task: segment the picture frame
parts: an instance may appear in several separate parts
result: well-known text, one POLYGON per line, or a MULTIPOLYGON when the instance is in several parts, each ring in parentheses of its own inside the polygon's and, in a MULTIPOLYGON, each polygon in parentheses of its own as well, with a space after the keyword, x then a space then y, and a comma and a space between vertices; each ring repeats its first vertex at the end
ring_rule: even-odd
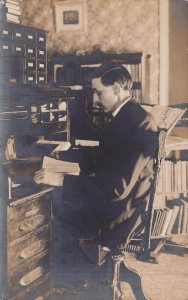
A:
POLYGON ((55 9, 56 27, 56 31, 59 32, 67 32, 71 31, 84 32, 86 31, 87 23, 87 5, 86 0, 67 0, 63 1, 59 1, 55 3, 55 9))

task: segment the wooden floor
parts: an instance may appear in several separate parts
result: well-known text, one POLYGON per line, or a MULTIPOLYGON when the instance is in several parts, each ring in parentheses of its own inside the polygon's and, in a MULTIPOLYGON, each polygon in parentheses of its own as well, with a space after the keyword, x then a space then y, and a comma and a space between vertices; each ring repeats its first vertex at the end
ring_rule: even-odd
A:
MULTIPOLYGON (((54 249, 53 253, 54 263, 54 280, 53 284, 54 290, 54 300, 112 300, 112 293, 113 267, 110 259, 107 259, 106 263, 99 268, 96 263, 97 253, 97 248, 90 245, 87 249, 87 251, 83 251, 83 248, 79 246, 74 236, 74 230, 68 222, 63 222, 62 217, 63 207, 61 198, 56 197, 54 201, 54 249)), ((142 276, 142 284, 145 294, 152 300, 188 300, 188 248, 188 237, 183 239, 174 241, 185 245, 185 248, 177 247, 173 247, 165 246, 162 253, 157 257, 158 263, 156 264, 138 261, 133 255, 129 254, 126 260, 129 266, 137 270, 142 276)), ((136 276, 122 268, 121 273, 120 280, 123 296, 123 300, 145 300, 140 289, 138 280, 136 276)))
MULTIPOLYGON (((91 245, 86 252, 75 242, 74 237, 69 234, 71 231, 68 224, 62 225, 61 220, 56 219, 56 228, 54 248, 54 300, 112 300, 112 290, 111 286, 113 277, 113 270, 110 258, 103 266, 99 267, 94 263, 96 256, 96 248, 91 245)), ((127 262, 129 266, 137 270, 142 276, 142 283, 143 289, 149 300, 188 300, 188 249, 179 247, 173 247, 165 246, 162 253, 157 257, 158 263, 156 264, 138 261, 131 253, 127 255, 127 262)), ((124 300, 145 300, 139 287, 136 276, 132 273, 128 272, 122 267, 120 279, 122 294, 124 300)), ((188 240, 185 240, 181 243, 188 244, 188 240)))

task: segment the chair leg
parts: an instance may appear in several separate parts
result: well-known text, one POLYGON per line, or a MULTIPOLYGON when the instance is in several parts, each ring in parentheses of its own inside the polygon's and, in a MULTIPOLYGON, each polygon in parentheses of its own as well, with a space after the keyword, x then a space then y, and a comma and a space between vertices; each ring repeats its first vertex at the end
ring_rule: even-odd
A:
POLYGON ((119 300, 123 299, 122 296, 122 292, 121 290, 119 277, 120 275, 120 269, 122 261, 121 257, 115 256, 110 257, 112 258, 113 266, 113 271, 114 273, 112 285, 113 292, 113 296, 112 300, 119 300))
POLYGON ((117 255, 111 256, 112 261, 113 265, 114 273, 112 285, 113 293, 113 300, 126 300, 126 290, 124 296, 121 289, 120 280, 120 271, 123 270, 120 266, 124 266, 125 277, 125 281, 129 283, 131 287, 136 299, 143 300, 150 300, 144 293, 142 286, 141 276, 138 271, 134 269, 128 265, 126 259, 125 254, 121 254, 123 255, 117 255), (128 275, 132 278, 133 278, 133 281, 131 281, 127 280, 128 276, 125 276, 128 275))

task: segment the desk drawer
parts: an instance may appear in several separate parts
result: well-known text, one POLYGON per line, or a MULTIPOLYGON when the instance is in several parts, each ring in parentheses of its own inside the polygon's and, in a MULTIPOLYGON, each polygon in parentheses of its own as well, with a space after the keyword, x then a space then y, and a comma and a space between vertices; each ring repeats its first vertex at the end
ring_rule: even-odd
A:
POLYGON ((51 215, 51 203, 49 194, 31 201, 33 200, 31 200, 23 204, 18 205, 14 207, 9 207, 8 210, 8 224, 9 230, 8 228, 9 242, 10 242, 30 232, 31 232, 48 223, 51 215))
POLYGON ((11 296, 11 300, 26 300, 24 299, 31 300, 52 300, 52 291, 50 273, 47 274, 41 278, 40 283, 32 285, 32 290, 30 287, 26 288, 24 292, 20 292, 15 295, 12 298, 11 296))
POLYGON ((42 280, 45 275, 50 272, 51 265, 50 264, 50 257, 49 252, 45 251, 27 263, 23 265, 19 268, 12 274, 9 277, 9 288, 11 295, 12 296, 19 292, 25 291, 28 288, 32 288, 33 283, 34 284, 40 284, 40 280, 42 280))
POLYGON ((51 235, 50 224, 44 226, 40 228, 35 232, 30 233, 17 240, 11 244, 10 244, 8 257, 9 265, 8 270, 9 268, 9 274, 12 274, 15 270, 17 268, 31 259, 38 255, 42 252, 46 250, 50 251, 50 243, 51 235))

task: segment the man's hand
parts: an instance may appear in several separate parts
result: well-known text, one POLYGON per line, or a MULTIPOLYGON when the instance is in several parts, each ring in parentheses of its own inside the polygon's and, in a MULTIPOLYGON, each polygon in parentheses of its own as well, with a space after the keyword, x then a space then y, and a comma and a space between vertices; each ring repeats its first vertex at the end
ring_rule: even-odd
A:
POLYGON ((55 172, 52 170, 45 169, 41 169, 35 173, 34 178, 35 183, 40 184, 47 184, 53 186, 62 186, 63 184, 64 178, 64 174, 60 172, 55 172))

